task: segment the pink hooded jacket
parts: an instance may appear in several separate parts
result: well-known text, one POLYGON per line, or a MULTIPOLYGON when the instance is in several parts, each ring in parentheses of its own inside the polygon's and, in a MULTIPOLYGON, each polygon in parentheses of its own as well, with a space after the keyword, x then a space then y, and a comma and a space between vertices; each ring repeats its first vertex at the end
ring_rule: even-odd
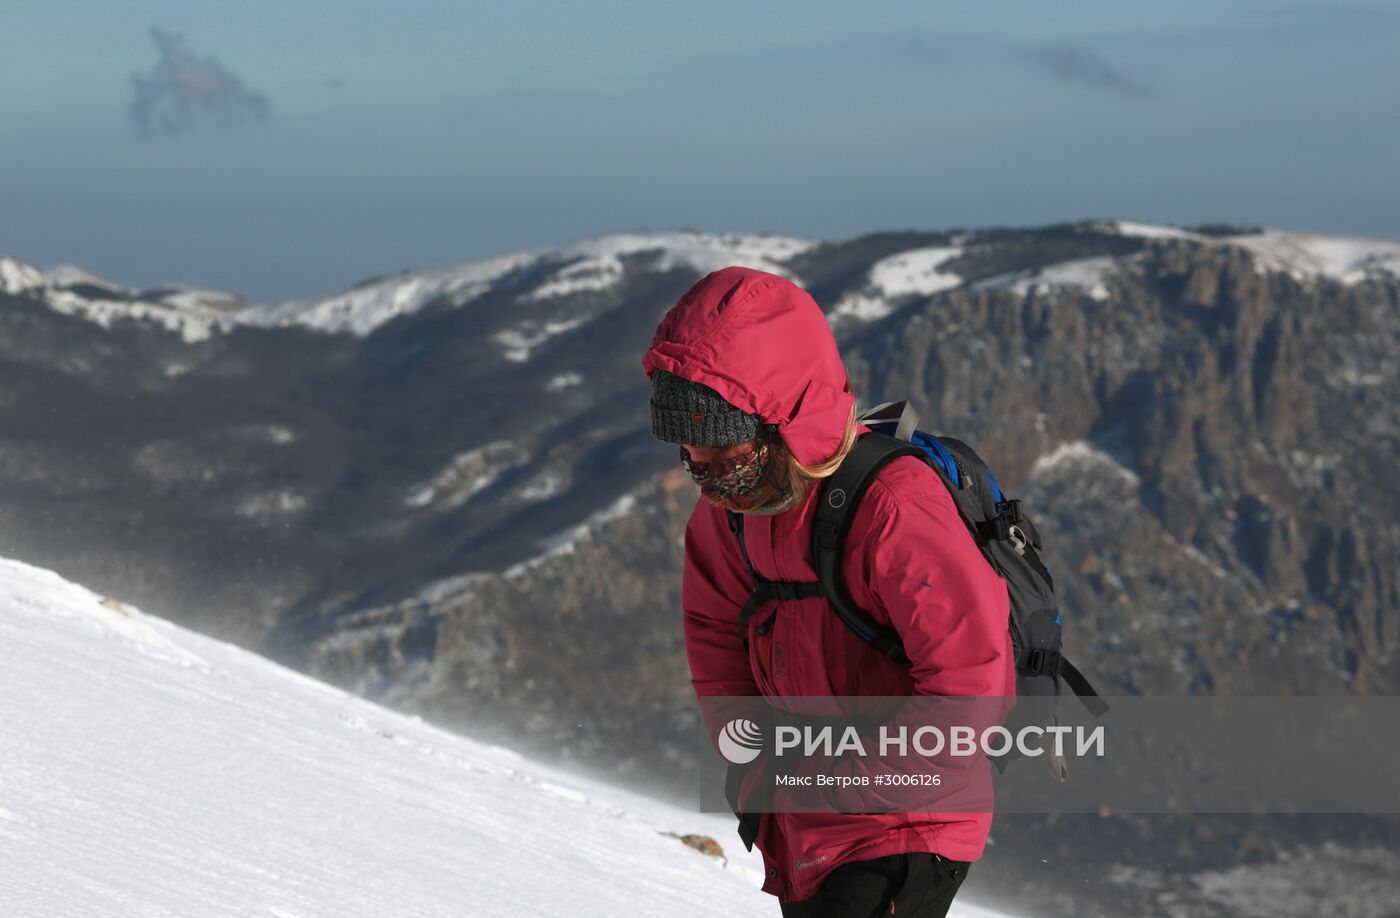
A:
MULTIPOLYGON (((852 600, 880 624, 896 628, 911 663, 900 666, 864 644, 819 597, 775 602, 748 620, 748 650, 742 644, 737 620, 753 584, 724 510, 698 498, 685 532, 683 595, 685 645, 696 696, 809 696, 898 695, 1015 696, 1015 682, 1006 585, 985 561, 935 472, 915 457, 904 456, 884 466, 859 505, 846 544, 843 572, 852 600), (754 630, 776 610, 766 635, 754 630)), ((731 266, 705 276, 665 315, 642 362, 648 377, 658 368, 711 387, 732 404, 778 425, 784 443, 799 461, 809 465, 829 459, 839 447, 854 399, 827 319, 809 294, 782 276, 731 266)), ((954 861, 980 858, 991 823, 991 813, 764 813, 755 839, 768 869, 764 890, 790 901, 810 897, 831 870, 844 862, 914 851, 938 852, 954 861)), ((750 558, 759 573, 774 580, 816 580, 809 553, 816 488, 800 503, 778 515, 747 515, 744 529, 750 558)))

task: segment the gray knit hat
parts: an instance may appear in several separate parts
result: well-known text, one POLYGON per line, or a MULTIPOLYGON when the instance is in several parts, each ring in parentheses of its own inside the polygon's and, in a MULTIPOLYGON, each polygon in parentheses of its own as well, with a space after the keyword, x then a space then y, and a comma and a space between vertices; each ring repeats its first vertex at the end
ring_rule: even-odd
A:
POLYGON ((703 446, 723 447, 758 438, 768 426, 758 415, 746 412, 724 400, 714 389, 660 369, 652 373, 651 428, 654 437, 665 442, 703 446))

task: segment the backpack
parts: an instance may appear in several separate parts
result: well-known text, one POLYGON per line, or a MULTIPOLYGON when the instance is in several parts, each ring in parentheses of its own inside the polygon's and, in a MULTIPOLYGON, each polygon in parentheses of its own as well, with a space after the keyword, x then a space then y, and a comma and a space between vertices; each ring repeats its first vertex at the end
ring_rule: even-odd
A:
MULTIPOLYGON (((860 436, 835 473, 822 482, 812 532, 812 559, 819 581, 771 581, 759 575, 749 560, 743 537, 743 515, 727 510, 731 530, 736 534, 755 586, 739 617, 740 634, 747 644, 747 621, 767 600, 825 597, 837 616, 868 645, 900 664, 909 663, 897 631, 881 626, 854 605, 842 582, 840 562, 845 539, 860 499, 882 466, 900 456, 913 455, 930 465, 951 494, 959 513, 986 560, 1006 582, 1010 601, 1009 629, 1016 656, 1017 696, 1059 696, 1067 686, 1096 718, 1109 708, 1082 673, 1063 655, 1062 622, 1052 577, 1041 558, 1041 537, 1019 501, 1005 496, 986 463, 966 442, 917 430, 918 416, 904 401, 878 404, 857 417, 871 431, 860 436)), ((1063 761, 1054 756, 1050 770, 1062 781, 1068 773, 1063 761)), ((771 627, 772 615, 755 629, 761 636, 771 627)))

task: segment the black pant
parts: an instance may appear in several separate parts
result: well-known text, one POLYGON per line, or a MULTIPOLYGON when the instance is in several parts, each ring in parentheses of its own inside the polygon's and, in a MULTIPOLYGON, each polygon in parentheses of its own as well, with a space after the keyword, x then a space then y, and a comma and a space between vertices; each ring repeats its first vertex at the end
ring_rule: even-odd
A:
POLYGON ((954 861, 934 853, 912 852, 867 860, 847 862, 832 870, 812 897, 792 902, 780 901, 782 918, 884 918, 892 914, 897 918, 944 918, 970 866, 969 862, 954 861))

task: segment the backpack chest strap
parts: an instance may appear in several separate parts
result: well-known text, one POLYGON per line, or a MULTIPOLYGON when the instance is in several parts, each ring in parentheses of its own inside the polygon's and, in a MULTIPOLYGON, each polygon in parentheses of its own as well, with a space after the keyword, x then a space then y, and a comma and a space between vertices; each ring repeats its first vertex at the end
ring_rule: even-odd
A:
MULTIPOLYGON (((730 528, 738 537, 740 548, 754 584, 753 590, 739 614, 738 623, 741 639, 747 647, 747 633, 749 621, 760 606, 769 601, 789 601, 826 596, 826 590, 822 581, 781 581, 768 579, 758 572, 751 562, 744 537, 742 514, 727 509, 730 528)), ((757 631, 760 635, 766 633, 771 619, 760 624, 757 631)))

